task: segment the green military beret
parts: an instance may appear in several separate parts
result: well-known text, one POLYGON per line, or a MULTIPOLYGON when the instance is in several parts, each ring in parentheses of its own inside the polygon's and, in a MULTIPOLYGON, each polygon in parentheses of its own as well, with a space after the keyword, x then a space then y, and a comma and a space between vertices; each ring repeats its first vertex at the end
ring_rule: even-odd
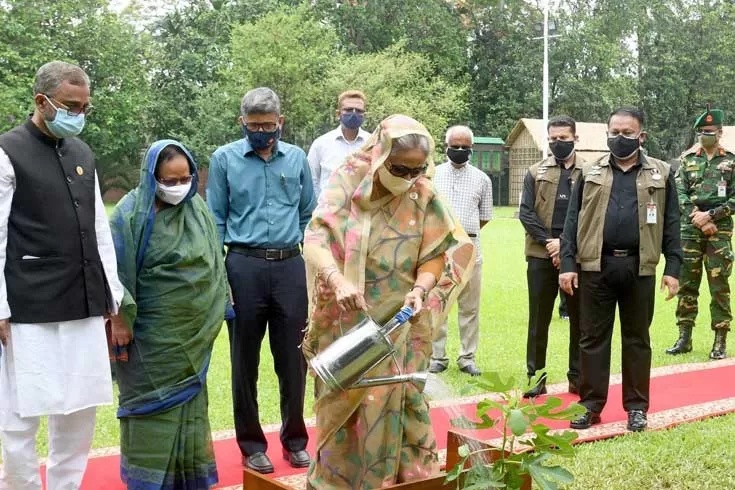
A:
POLYGON ((706 111, 699 116, 696 120, 694 124, 694 129, 704 126, 709 126, 713 125, 718 126, 722 126, 724 119, 724 112, 720 109, 710 109, 710 104, 707 104, 706 111))

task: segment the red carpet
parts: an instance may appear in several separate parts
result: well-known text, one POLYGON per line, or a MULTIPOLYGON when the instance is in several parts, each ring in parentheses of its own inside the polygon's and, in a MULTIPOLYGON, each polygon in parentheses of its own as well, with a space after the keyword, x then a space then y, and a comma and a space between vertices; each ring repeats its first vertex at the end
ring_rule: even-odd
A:
MULTIPOLYGON (((735 397, 735 365, 719 366, 713 363, 710 368, 654 377, 651 381, 651 406, 649 412, 649 421, 656 413, 674 409, 678 415, 687 411, 686 407, 735 397)), ((119 456, 104 456, 90 459, 81 490, 126 490, 119 477, 119 456)), ((626 421, 627 414, 622 407, 621 384, 610 385, 608 403, 602 415, 602 423, 607 429, 603 431, 595 430, 599 425, 588 431, 580 431, 580 440, 592 440, 615 436, 625 432, 625 423, 611 428, 608 424, 626 421)), ((240 453, 234 438, 215 442, 215 452, 221 487, 242 484, 242 470, 240 453)), ((432 408, 431 417, 440 450, 446 448, 447 430, 451 428, 450 419, 462 413, 474 419, 476 404, 468 402, 451 408, 432 408)), ((267 433, 269 445, 268 454, 276 468, 273 477, 282 477, 306 471, 291 468, 282 458, 278 432, 267 433)), ((660 427, 720 414, 735 410, 729 406, 725 410, 709 409, 702 415, 692 413, 690 417, 661 425, 660 427)), ((495 429, 473 432, 473 436, 483 439, 490 439, 500 436, 495 429)), ((578 400, 577 396, 564 393, 555 396, 562 398, 565 405, 578 400)), ((549 421, 548 425, 553 428, 568 428, 568 421, 549 421)), ((310 428, 311 439, 308 449, 314 455, 314 428, 310 428)))

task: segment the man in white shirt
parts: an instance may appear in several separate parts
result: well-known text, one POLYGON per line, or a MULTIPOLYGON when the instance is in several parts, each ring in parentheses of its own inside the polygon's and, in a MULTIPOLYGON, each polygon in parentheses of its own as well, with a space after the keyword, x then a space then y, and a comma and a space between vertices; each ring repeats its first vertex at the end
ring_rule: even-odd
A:
POLYGON ((124 291, 118 279, 114 247, 96 175, 94 155, 88 146, 75 136, 83 130, 85 117, 93 109, 89 102, 89 80, 85 72, 76 65, 57 61, 45 64, 37 72, 34 87, 35 114, 22 125, 0 135, 0 272, 0 404, 0 435, 4 468, 0 476, 0 490, 42 490, 34 439, 42 416, 48 416, 49 445, 46 476, 48 490, 79 489, 95 429, 96 405, 112 404, 112 391, 104 317, 116 312, 124 291))
POLYGON ((331 175, 344 161, 347 156, 356 151, 368 140, 371 134, 361 129, 366 111, 366 96, 360 91, 349 89, 338 96, 336 116, 340 122, 340 126, 319 137, 312 143, 307 156, 312 176, 314 192, 318 198, 322 190, 327 184, 331 175))
MULTIPOLYGON (((475 356, 479 341, 479 308, 481 293, 482 261, 480 246, 479 232, 492 218, 492 184, 489 176, 469 163, 473 145, 473 134, 470 128, 463 126, 453 126, 447 131, 446 140, 448 162, 437 167, 433 182, 441 194, 449 203, 458 219, 477 249, 477 260, 472 277, 458 297, 458 318, 461 346, 460 355, 457 361, 461 371, 473 376, 482 374, 475 364, 475 356)), ((433 351, 429 372, 438 373, 447 369, 449 360, 446 354, 447 325, 446 320, 433 343, 433 351)))

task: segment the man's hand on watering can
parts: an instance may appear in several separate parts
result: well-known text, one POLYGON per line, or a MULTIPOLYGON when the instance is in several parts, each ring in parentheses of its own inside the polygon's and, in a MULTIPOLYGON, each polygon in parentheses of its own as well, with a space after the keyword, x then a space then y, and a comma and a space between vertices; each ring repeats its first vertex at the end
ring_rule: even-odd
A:
POLYGON ((352 311, 367 310, 367 305, 362 293, 339 272, 335 272, 330 277, 329 281, 335 294, 337 302, 342 311, 352 311))

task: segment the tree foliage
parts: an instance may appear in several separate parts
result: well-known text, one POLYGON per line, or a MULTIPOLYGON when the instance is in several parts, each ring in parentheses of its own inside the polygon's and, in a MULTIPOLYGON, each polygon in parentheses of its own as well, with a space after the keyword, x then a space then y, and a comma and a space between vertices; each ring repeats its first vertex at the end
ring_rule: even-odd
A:
MULTIPOLYGON (((110 11, 108 0, 17 0, 0 3, 0 132, 22 122, 32 108, 32 84, 35 71, 44 63, 57 58, 79 63, 91 76, 95 113, 89 117, 84 136, 97 154, 104 187, 134 185, 142 150, 155 139, 174 136, 190 146, 204 166, 215 147, 240 136, 237 120, 240 99, 246 90, 264 84, 280 94, 286 119, 284 139, 306 148, 317 135, 335 126, 334 111, 337 94, 346 89, 359 88, 368 95, 368 129, 390 113, 404 112, 424 122, 438 141, 449 124, 467 123, 480 135, 504 137, 519 117, 541 117, 543 40, 541 40, 542 0, 178 0, 174 2, 133 1, 122 13, 110 11)), ((691 122, 708 102, 733 114, 735 99, 731 81, 735 78, 735 4, 729 0, 569 0, 551 3, 556 36, 550 40, 550 115, 566 113, 581 121, 604 121, 614 107, 625 104, 639 105, 647 113, 650 154, 671 159, 692 142, 691 122)))

